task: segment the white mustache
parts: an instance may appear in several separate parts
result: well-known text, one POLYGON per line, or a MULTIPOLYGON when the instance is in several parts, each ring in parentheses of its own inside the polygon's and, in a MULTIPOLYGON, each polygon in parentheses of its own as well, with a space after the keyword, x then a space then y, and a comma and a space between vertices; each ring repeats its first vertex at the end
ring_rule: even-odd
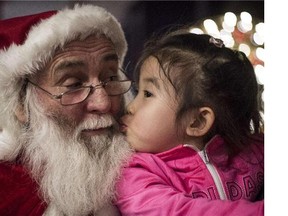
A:
POLYGON ((112 115, 106 114, 102 114, 104 115, 100 115, 94 118, 90 118, 81 123, 77 128, 77 131, 90 130, 96 129, 105 128, 111 127, 118 128, 118 124, 112 115))

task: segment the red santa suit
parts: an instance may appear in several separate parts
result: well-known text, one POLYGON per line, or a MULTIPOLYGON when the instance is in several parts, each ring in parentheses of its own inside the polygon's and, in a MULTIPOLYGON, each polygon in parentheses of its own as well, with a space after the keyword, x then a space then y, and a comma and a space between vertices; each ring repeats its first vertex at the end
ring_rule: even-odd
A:
POLYGON ((45 202, 42 200, 38 190, 39 190, 38 184, 32 179, 27 171, 23 166, 19 164, 14 164, 6 162, 0 164, 0 216, 22 216, 26 215, 33 216, 39 216, 43 214, 47 206, 45 202))

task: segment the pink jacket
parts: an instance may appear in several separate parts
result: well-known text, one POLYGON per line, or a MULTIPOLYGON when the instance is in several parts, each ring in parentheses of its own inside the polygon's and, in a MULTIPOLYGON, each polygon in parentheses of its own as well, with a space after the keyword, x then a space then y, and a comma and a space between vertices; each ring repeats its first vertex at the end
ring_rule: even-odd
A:
POLYGON ((128 167, 124 168, 122 177, 117 185, 117 199, 116 203, 123 215, 131 215, 164 216, 169 215, 174 216, 179 215, 208 216, 249 216, 264 215, 264 201, 256 201, 256 197, 264 186, 264 147, 263 142, 255 143, 247 150, 228 160, 224 140, 219 136, 215 136, 206 146, 204 150, 199 152, 187 145, 181 145, 168 151, 158 154, 140 153, 136 153, 133 157, 128 167))

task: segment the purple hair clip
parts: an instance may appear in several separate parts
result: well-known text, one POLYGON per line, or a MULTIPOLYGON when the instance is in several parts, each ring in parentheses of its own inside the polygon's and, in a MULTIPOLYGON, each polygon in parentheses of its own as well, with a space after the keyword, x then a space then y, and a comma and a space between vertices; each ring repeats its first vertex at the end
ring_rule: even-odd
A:
POLYGON ((209 43, 213 43, 215 46, 220 48, 224 47, 224 44, 222 40, 217 38, 215 38, 211 36, 209 40, 209 43))

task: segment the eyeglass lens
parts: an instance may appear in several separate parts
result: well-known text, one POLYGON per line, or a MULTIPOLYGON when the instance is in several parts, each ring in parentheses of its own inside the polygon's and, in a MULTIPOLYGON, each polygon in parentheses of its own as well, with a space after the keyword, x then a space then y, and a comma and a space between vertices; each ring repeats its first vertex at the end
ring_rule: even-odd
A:
MULTIPOLYGON (((85 100, 93 89, 95 88, 91 87, 84 87, 79 89, 78 89, 67 92, 62 95, 61 100, 61 104, 64 105, 69 105, 79 103, 85 100)), ((103 84, 103 86, 105 90, 109 96, 114 96, 126 93, 130 88, 132 83, 132 81, 128 80, 122 80, 118 81, 110 81, 103 84)))

